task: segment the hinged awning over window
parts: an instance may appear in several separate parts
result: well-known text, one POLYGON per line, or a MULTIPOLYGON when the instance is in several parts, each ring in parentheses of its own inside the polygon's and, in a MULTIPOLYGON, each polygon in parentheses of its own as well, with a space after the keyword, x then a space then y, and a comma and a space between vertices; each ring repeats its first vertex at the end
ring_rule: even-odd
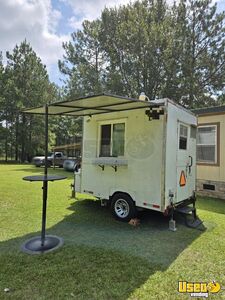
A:
MULTIPOLYGON (((75 117, 82 116, 87 116, 115 112, 130 110, 145 108, 155 107, 159 107, 159 104, 153 103, 146 101, 142 101, 135 99, 113 95, 108 94, 104 94, 88 96, 83 98, 79 98, 74 100, 53 103, 48 105, 48 115, 58 115, 77 116, 75 117)), ((23 113, 38 114, 45 114, 45 107, 38 107, 24 110, 23 113)))

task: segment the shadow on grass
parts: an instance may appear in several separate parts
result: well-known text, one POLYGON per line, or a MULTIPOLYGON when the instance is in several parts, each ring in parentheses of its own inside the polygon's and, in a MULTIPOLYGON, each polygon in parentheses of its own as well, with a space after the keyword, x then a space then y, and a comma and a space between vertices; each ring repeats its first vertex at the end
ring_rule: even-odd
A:
POLYGON ((196 239, 203 233, 180 225, 177 232, 168 232, 168 221, 158 214, 153 212, 146 212, 141 214, 141 225, 135 228, 126 223, 117 222, 112 217, 108 208, 102 208, 99 201, 82 200, 71 204, 68 208, 72 213, 54 226, 48 229, 47 233, 55 234, 64 238, 65 243, 63 247, 54 252, 38 256, 30 256, 20 252, 20 246, 27 239, 40 233, 34 233, 0 243, 0 299, 111 299, 127 299, 131 293, 145 283, 148 278, 156 272, 166 270, 175 259, 196 239), (13 292, 6 294, 2 292, 5 287, 11 288, 13 292))
POLYGON ((6 164, 10 165, 14 164, 12 165, 18 165, 23 163, 17 162, 14 160, 10 160, 6 161, 4 160, 0 160, 0 164, 4 165, 8 165, 6 164))
POLYGON ((220 214, 225 214, 225 200, 221 199, 212 198, 206 197, 198 197, 197 200, 196 205, 197 203, 197 209, 205 210, 208 211, 220 214))

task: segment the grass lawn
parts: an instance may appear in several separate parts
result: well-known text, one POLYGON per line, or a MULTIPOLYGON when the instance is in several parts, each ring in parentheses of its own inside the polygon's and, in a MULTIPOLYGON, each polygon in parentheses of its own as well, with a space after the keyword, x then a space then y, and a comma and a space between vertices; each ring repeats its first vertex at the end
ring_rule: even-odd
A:
MULTIPOLYGON (((49 184, 49 196, 47 216, 47 232, 58 235, 64 238, 65 243, 63 247, 54 252, 38 256, 31 256, 20 252, 20 246, 25 240, 40 233, 41 221, 42 196, 41 183, 30 183, 22 180, 23 176, 40 173, 44 170, 27 165, 9 165, 1 164, 0 169, 0 299, 88 299, 92 300, 129 299, 157 299, 161 300, 190 299, 190 295, 182 295, 177 292, 178 280, 205 282, 216 280, 225 288, 225 201, 202 198, 198 199, 198 214, 204 221, 206 231, 201 231, 188 228, 178 222, 176 232, 168 232, 168 222, 160 215, 150 212, 141 215, 141 224, 138 228, 134 228, 126 223, 117 222, 112 217, 108 208, 102 208, 99 201, 82 199, 76 200, 70 198, 71 193, 70 186, 72 179, 72 173, 65 173, 62 169, 51 170, 51 173, 64 174, 68 176, 67 180, 49 184), (3 288, 9 288, 11 292, 5 293, 3 288)), ((225 299, 225 290, 215 295, 209 295, 213 299, 225 299)))

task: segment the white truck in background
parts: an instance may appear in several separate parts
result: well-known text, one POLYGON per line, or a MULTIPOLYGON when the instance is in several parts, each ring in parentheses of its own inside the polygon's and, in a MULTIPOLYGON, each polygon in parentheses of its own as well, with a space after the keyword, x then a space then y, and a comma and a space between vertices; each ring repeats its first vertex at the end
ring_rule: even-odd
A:
MULTIPOLYGON (((49 153, 48 158, 47 156, 48 167, 54 166, 63 167, 64 162, 67 158, 68 157, 64 155, 63 152, 51 152, 53 153, 49 153)), ((45 157, 43 156, 35 156, 32 160, 33 164, 37 167, 39 167, 44 166, 45 162, 45 157)))

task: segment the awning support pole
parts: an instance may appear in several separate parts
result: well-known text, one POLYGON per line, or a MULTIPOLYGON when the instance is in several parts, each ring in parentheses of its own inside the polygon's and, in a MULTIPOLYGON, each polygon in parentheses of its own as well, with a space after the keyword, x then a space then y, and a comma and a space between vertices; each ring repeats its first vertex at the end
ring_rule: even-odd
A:
MULTIPOLYGON (((48 181, 46 180, 44 181, 43 182, 43 198, 42 217, 42 222, 41 241, 41 246, 44 246, 45 239, 46 223, 46 215, 47 201, 48 185, 48 181)), ((45 108, 45 165, 44 174, 47 178, 48 172, 48 160, 47 162, 48 154, 48 106, 46 103, 45 108)))

